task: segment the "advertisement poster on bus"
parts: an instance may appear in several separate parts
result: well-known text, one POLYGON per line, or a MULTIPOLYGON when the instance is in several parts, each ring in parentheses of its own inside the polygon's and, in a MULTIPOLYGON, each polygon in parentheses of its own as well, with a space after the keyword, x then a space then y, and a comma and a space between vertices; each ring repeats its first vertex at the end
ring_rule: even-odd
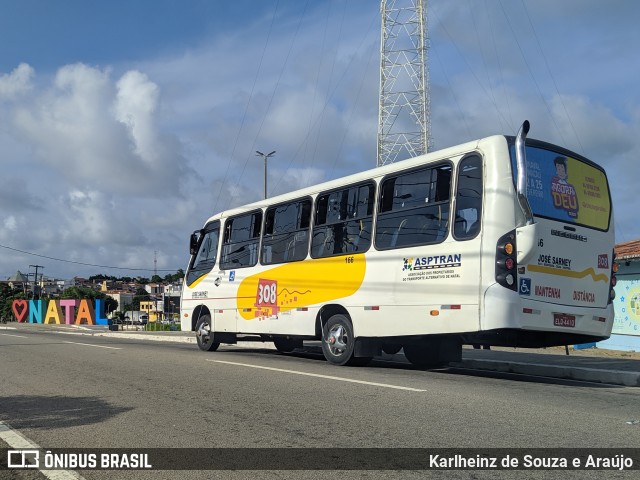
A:
MULTIPOLYGON (((527 146, 526 152, 527 166, 527 195, 534 214, 602 230, 608 230, 611 209, 609 192, 604 172, 580 160, 551 151, 527 146)), ((512 160, 516 156, 512 150, 512 160)))
POLYGON ((615 315, 612 333, 616 334, 640 336, 640 274, 636 275, 625 275, 618 278, 618 282, 615 288, 616 293, 616 297, 614 301, 614 309, 615 315))

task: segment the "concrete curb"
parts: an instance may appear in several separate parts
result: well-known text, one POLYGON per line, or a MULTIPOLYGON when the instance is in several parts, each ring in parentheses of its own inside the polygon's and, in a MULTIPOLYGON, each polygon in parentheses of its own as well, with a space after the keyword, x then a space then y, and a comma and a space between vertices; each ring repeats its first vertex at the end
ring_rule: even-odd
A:
POLYGON ((115 338, 138 339, 179 343, 191 343, 195 344, 196 342, 195 334, 187 336, 183 335, 155 335, 152 333, 139 333, 117 332, 96 332, 90 334, 93 336, 98 336, 115 338))
POLYGON ((451 365, 454 366, 507 373, 512 373, 548 377, 628 386, 635 387, 640 387, 640 372, 634 372, 605 369, 597 369, 574 366, 562 365, 555 365, 496 360, 476 359, 463 359, 463 361, 451 365))

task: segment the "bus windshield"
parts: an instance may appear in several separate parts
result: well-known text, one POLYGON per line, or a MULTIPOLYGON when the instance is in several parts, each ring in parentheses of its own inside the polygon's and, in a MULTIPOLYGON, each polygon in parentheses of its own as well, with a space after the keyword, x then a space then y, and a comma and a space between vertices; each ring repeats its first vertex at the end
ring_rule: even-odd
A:
MULTIPOLYGON (((527 173, 527 197, 535 216, 571 223, 603 231, 608 231, 611 215, 611 202, 606 175, 602 169, 570 152, 559 149, 555 151, 547 146, 526 145, 527 173)), ((517 170, 515 155, 515 147, 512 143, 510 147, 512 170, 515 178, 517 170)))

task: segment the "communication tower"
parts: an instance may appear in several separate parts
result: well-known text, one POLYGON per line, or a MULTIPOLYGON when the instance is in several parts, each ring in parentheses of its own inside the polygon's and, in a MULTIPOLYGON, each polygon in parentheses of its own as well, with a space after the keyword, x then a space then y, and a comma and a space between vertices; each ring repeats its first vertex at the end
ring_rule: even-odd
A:
POLYGON ((427 51, 428 50, 426 0, 381 0, 381 29, 379 119, 378 128, 377 165, 380 166, 426 153, 431 146, 430 117, 430 107, 428 91, 428 82, 427 51))

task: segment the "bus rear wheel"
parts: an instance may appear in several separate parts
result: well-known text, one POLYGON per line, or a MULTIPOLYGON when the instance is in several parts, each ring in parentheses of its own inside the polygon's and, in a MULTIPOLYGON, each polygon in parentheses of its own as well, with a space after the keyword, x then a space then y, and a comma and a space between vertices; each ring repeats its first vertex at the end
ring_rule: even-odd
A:
POLYGON ((396 354, 402 349, 402 345, 401 344, 397 344, 383 343, 382 347, 382 351, 387 354, 392 355, 396 354))
POLYGON ((214 334, 211 330, 211 318, 209 314, 201 316, 196 325, 196 337, 199 348, 204 351, 214 351, 218 349, 220 343, 214 341, 214 334))
POLYGON ((302 342, 298 340, 294 340, 285 338, 274 338, 273 341, 275 347, 278 352, 285 353, 289 353, 296 349, 302 347, 302 342))
POLYGON ((436 367, 446 362, 440 360, 437 349, 434 351, 431 344, 411 344, 409 345, 404 345, 403 348, 404 354, 407 360, 412 364, 418 367, 436 367))

